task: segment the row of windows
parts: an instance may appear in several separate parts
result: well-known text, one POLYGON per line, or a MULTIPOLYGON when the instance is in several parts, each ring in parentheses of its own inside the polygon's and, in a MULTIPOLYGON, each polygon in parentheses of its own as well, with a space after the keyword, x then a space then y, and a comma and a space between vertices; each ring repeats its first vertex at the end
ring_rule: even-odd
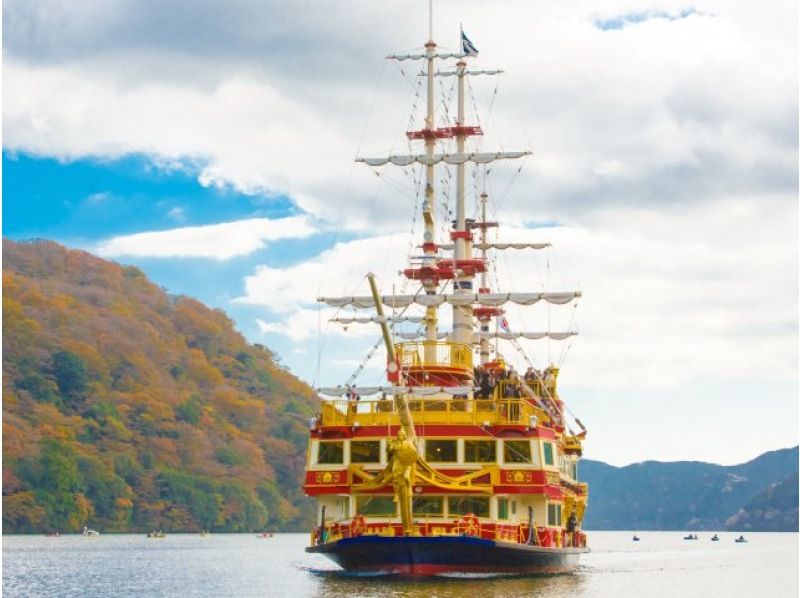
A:
MULTIPOLYGON (((447 508, 447 516, 457 516, 472 514, 478 517, 490 517, 490 497, 422 496, 414 497, 412 506, 414 516, 423 517, 445 517, 445 504, 447 508)), ((397 506, 392 496, 384 496, 380 495, 370 496, 356 496, 356 511, 360 514, 366 516, 393 517, 397 516, 397 506)), ((500 518, 508 518, 508 499, 504 499, 506 516, 500 518)))
MULTIPOLYGON (((523 500, 522 505, 518 505, 518 500, 513 497, 503 496, 488 497, 484 496, 432 496, 415 496, 412 500, 413 516, 418 519, 427 518, 456 518, 470 513, 483 518, 492 517, 490 501, 495 500, 496 511, 494 515, 497 520, 527 521, 529 513, 528 508, 529 502, 523 500), (518 510, 522 518, 517 517, 518 510)), ((398 518, 398 509, 392 495, 356 495, 352 497, 342 496, 326 498, 335 502, 335 507, 329 504, 328 514, 339 520, 349 519, 353 513, 371 517, 398 518)), ((537 525, 560 526, 564 524, 564 511, 562 503, 547 501, 536 502, 537 525), (544 514, 545 520, 539 519, 544 514)))
MULTIPOLYGON (((438 463, 458 463, 458 443, 463 441, 463 463, 497 463, 498 444, 493 440, 426 439, 424 443, 424 457, 426 461, 438 463)), ((502 444, 503 463, 512 464, 537 464, 541 461, 538 453, 539 441, 523 440, 504 440, 502 444)), ((350 462, 362 464, 381 463, 381 442, 376 440, 351 440, 350 445, 350 462)), ((345 464, 345 448, 344 441, 320 441, 318 445, 316 464, 345 464)), ((542 459, 545 465, 551 466, 555 465, 555 449, 552 442, 542 441, 542 459)))
MULTIPOLYGON (((440 496, 419 496, 413 498, 413 516, 418 517, 454 517, 470 514, 480 517, 490 517, 490 497, 440 496)), ((364 516, 383 517, 397 517, 397 506, 392 496, 380 495, 361 495, 356 497, 356 512, 364 516)), ((508 520, 510 515, 516 515, 516 501, 511 501, 506 497, 497 497, 497 520, 508 520)), ((547 526, 562 526, 562 503, 547 503, 547 526)))

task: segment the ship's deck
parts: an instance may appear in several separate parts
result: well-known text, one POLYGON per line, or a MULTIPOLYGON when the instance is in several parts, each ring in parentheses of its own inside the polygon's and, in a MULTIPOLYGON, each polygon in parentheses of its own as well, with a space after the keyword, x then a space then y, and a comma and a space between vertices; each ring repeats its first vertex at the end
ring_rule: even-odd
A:
MULTIPOLYGON (((533 418, 540 421, 545 413, 526 399, 515 398, 486 400, 449 397, 435 398, 408 398, 408 405, 416 424, 509 425, 530 426, 533 418)), ((327 400, 322 403, 321 426, 350 426, 399 425, 399 417, 393 401, 389 398, 369 400, 327 400)))

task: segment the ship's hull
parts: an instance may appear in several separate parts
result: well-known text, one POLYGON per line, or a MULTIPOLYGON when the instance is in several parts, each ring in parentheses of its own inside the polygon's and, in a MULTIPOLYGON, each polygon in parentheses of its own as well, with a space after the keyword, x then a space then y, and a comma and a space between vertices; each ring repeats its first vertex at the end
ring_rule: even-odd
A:
POLYGON ((321 545, 306 548, 307 552, 323 554, 347 571, 360 572, 377 572, 415 577, 457 573, 483 573, 529 575, 566 573, 576 568, 581 553, 589 551, 584 548, 546 548, 465 536, 447 537, 401 537, 362 536, 353 538, 347 538, 321 545))

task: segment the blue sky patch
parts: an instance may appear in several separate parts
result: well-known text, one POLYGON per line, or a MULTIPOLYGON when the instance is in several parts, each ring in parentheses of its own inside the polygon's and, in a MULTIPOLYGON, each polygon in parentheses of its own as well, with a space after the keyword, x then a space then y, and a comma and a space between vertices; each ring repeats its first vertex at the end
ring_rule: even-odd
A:
POLYGON ((673 14, 661 11, 638 12, 634 12, 607 19, 599 19, 594 21, 595 26, 600 29, 605 31, 614 30, 620 30, 630 25, 634 25, 642 23, 652 19, 664 19, 672 21, 683 19, 698 13, 694 8, 689 8, 673 14))
POLYGON ((146 231, 201 225, 259 217, 277 218, 297 214, 298 210, 291 200, 283 196, 267 199, 262 195, 247 195, 228 188, 204 187, 197 180, 202 164, 185 163, 178 169, 160 167, 144 155, 130 155, 114 160, 82 159, 68 162, 3 151, 3 235, 13 239, 44 237, 75 246, 114 236, 146 231))

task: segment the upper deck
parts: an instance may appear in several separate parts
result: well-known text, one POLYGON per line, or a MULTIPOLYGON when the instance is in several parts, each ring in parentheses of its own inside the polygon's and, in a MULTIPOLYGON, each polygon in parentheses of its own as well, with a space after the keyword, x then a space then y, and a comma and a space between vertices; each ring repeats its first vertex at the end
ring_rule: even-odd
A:
MULTIPOLYGON (((472 425, 483 426, 514 425, 534 427, 545 416, 544 412, 526 399, 520 398, 476 399, 435 396, 422 398, 408 398, 408 404, 415 423, 420 425, 433 424, 472 425)), ((400 425, 400 419, 393 400, 387 398, 369 399, 327 400, 322 403, 321 426, 393 426, 400 425)))

